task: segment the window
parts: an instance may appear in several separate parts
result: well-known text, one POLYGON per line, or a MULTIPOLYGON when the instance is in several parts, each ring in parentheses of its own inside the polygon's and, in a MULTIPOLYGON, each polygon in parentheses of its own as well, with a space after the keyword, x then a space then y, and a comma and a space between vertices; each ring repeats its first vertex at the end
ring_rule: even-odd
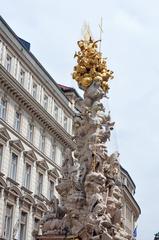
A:
POLYGON ((19 132, 20 130, 20 125, 21 117, 21 113, 17 111, 15 113, 15 122, 14 126, 15 130, 19 132))
POLYGON ((125 183, 125 178, 122 174, 121 179, 121 181, 124 186, 125 183))
POLYGON ((33 84, 32 91, 32 95, 36 100, 37 98, 37 85, 34 81, 33 84))
POLYGON ((40 219, 36 218, 34 220, 34 230, 36 230, 38 232, 39 229, 40 219))
POLYGON ((60 164, 62 165, 62 164, 64 160, 64 151, 65 151, 64 147, 61 147, 61 159, 59 160, 61 160, 60 164))
POLYGON ((3 154, 3 146, 4 145, 0 144, 0 166, 1 168, 3 154))
POLYGON ((13 206, 7 204, 6 209, 5 218, 4 231, 4 235, 5 239, 10 240, 11 238, 12 224, 13 210, 13 206))
POLYGON ((60 118, 60 124, 63 124, 63 113, 62 109, 58 109, 61 110, 58 112, 60 112, 59 116, 60 114, 59 120, 60 118))
POLYGON ((2 58, 3 50, 3 44, 1 40, 0 43, 0 62, 2 62, 2 58))
POLYGON ((54 182, 50 180, 49 183, 49 196, 48 196, 50 200, 53 198, 54 194, 54 182))
POLYGON ((30 184, 31 174, 31 164, 30 166, 27 162, 25 165, 25 171, 24 175, 25 173, 24 180, 24 185, 28 190, 30 188, 30 184))
POLYGON ((65 115, 64 117, 64 129, 67 130, 68 123, 68 119, 65 115))
POLYGON ((55 103, 54 108, 54 116, 55 120, 58 120, 58 107, 55 103))
POLYGON ((42 139, 41 142, 41 151, 44 152, 45 150, 45 136, 43 134, 41 138, 42 139))
POLYGON ((5 121, 6 115, 7 101, 6 100, 2 98, 0 102, 0 118, 4 119, 5 121))
POLYGON ((25 70, 24 72, 23 68, 21 68, 19 76, 19 81, 22 86, 24 86, 25 76, 25 70))
POLYGON ((34 235, 33 240, 36 240, 36 233, 37 235, 39 231, 40 219, 36 218, 34 218, 34 224, 33 222, 34 226, 34 235))
POLYGON ((11 72, 11 65, 12 57, 7 53, 6 59, 5 62, 5 67, 8 72, 11 72))
POLYGON ((45 93, 44 95, 43 106, 45 109, 46 111, 48 108, 48 97, 45 93))
POLYGON ((42 194, 43 180, 43 173, 42 175, 39 171, 38 176, 38 181, 37 185, 38 183, 37 188, 37 194, 40 195, 42 194))
POLYGON ((33 140, 34 128, 34 125, 31 123, 29 123, 28 126, 28 139, 32 144, 33 140))
POLYGON ((52 161, 55 161, 56 153, 56 144, 55 140, 52 140, 51 144, 50 157, 52 161))
POLYGON ((30 72, 29 75, 27 83, 27 89, 30 93, 30 87, 31 81, 30 77, 31 79, 30 72))
POLYGON ((41 128, 40 132, 39 145, 39 149, 43 152, 45 152, 45 135, 43 130, 41 128))
POLYGON ((10 173, 10 177, 14 180, 16 180, 17 166, 18 157, 13 151, 11 154, 11 164, 10 173))
POLYGON ((20 240, 25 240, 26 239, 26 235, 27 221, 27 213, 22 211, 21 213, 20 224, 20 240))
POLYGON ((129 225, 132 221, 132 214, 131 210, 127 205, 126 207, 126 221, 128 224, 129 225))
POLYGON ((127 180, 127 187, 131 194, 133 194, 133 188, 129 180, 127 180))

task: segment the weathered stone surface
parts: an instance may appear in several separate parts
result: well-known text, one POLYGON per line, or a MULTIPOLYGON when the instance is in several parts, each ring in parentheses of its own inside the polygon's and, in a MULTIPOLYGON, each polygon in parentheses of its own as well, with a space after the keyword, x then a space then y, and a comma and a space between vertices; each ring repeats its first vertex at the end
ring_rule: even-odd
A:
POLYGON ((57 236, 49 235, 51 236, 48 235, 46 236, 37 236, 37 240, 80 240, 80 239, 74 236, 67 236, 69 237, 63 236, 57 236))
POLYGON ((52 210, 46 213, 43 220, 43 237, 38 239, 47 239, 51 240, 56 239, 65 239, 62 237, 72 235, 79 237, 73 239, 92 240, 96 240, 100 239, 107 240, 126 240, 130 238, 124 230, 121 215, 121 200, 122 194, 120 186, 120 168, 118 160, 119 154, 116 152, 109 156, 107 150, 106 142, 110 139, 111 130, 113 130, 114 123, 111 122, 110 113, 106 114, 105 109, 101 101, 108 91, 108 81, 112 76, 112 72, 107 69, 106 62, 102 57, 101 53, 97 52, 97 43, 91 39, 88 41, 79 41, 78 44, 81 50, 76 54, 78 64, 74 70, 73 76, 77 81, 79 85, 84 91, 84 98, 81 102, 81 114, 76 116, 74 120, 74 129, 75 133, 74 140, 77 146, 73 156, 69 148, 65 152, 65 159, 62 166, 62 177, 58 180, 58 184, 56 188, 61 198, 61 205, 55 197, 52 202, 52 210))

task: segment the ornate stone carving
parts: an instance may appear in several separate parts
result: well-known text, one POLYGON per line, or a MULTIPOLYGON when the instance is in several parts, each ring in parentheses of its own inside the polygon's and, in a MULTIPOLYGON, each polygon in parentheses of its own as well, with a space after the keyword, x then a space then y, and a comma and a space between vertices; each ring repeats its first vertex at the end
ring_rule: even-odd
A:
POLYGON ((65 159, 62 165, 62 177, 58 179, 58 184, 56 188, 61 198, 61 207, 56 197, 53 201, 51 211, 46 213, 43 220, 43 234, 46 235, 51 233, 55 235, 74 235, 83 240, 96 240, 100 239, 107 240, 126 240, 130 238, 124 230, 121 215, 121 200, 122 194, 120 186, 120 166, 118 161, 119 153, 116 152, 109 156, 107 150, 106 144, 110 137, 114 124, 111 120, 110 113, 105 114, 105 109, 101 101, 109 89, 108 84, 109 78, 112 78, 112 72, 107 69, 106 62, 101 53, 97 51, 97 43, 90 38, 89 42, 82 40, 78 42, 80 50, 76 55, 78 63, 73 72, 73 78, 77 81, 80 88, 84 90, 84 98, 81 102, 81 114, 74 117, 74 126, 76 149, 73 157, 70 149, 66 149, 65 154, 65 159))

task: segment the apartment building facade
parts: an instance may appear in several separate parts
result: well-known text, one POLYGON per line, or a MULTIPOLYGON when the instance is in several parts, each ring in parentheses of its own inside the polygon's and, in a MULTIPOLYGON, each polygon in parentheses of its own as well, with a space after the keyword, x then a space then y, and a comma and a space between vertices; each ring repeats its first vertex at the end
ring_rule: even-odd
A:
POLYGON ((139 206, 134 197, 135 193, 136 187, 131 177, 127 171, 121 166, 121 174, 122 192, 123 197, 122 200, 122 205, 123 203, 122 212, 122 216, 125 230, 130 234, 134 235, 134 233, 139 215, 141 214, 141 210, 139 206))
POLYGON ((17 239, 26 240, 34 239, 34 232, 37 230, 39 222, 44 212, 47 211, 47 204, 55 192, 55 186, 56 182, 64 156, 64 152, 67 147, 74 149, 74 144, 72 140, 72 122, 74 114, 74 106, 65 95, 61 89, 33 55, 30 51, 30 45, 25 41, 17 37, 16 35, 3 19, 0 17, 0 189, 1 193, 0 202, 0 239, 8 239, 6 240, 17 239))

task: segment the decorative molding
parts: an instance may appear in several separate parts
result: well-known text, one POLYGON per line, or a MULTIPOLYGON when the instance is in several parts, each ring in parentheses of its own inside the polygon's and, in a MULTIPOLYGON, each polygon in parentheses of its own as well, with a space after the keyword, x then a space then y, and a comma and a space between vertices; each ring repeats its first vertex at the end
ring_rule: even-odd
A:
POLYGON ((29 151, 25 151, 23 152, 24 156, 33 162, 37 161, 37 158, 35 152, 32 150, 27 150, 29 151))
POLYGON ((46 212, 48 210, 47 207, 43 202, 40 201, 34 205, 33 206, 35 212, 36 210, 37 209, 38 209, 44 212, 46 212))
POLYGON ((33 197, 29 194, 27 194, 23 195, 20 199, 20 201, 24 202, 23 201, 29 204, 30 205, 35 205, 35 201, 33 197))
POLYGON ((22 186, 21 189, 25 192, 29 194, 30 194, 34 193, 25 187, 23 186, 22 186))
POLYGON ((38 166, 45 171, 49 169, 48 165, 46 161, 47 160, 41 160, 36 162, 37 166, 38 166))
POLYGON ((2 188, 6 188, 7 187, 7 183, 6 182, 3 178, 4 177, 0 177, 0 187, 2 188))
POLYGON ((19 183, 12 179, 13 178, 7 177, 6 180, 10 182, 10 186, 11 185, 19 186, 19 183))
POLYGON ((0 26, 3 30, 1 32, 2 37, 6 40, 4 40, 7 44, 12 50, 14 54, 12 55, 17 55, 16 57, 20 59, 19 61, 24 63, 25 64, 24 68, 27 68, 29 72, 32 72, 32 76, 33 75, 38 79, 39 79, 43 86, 47 88, 47 91, 51 92, 51 96, 52 94, 60 104, 61 106, 65 108, 70 115, 73 115, 74 113, 66 102, 70 103, 69 102, 68 98, 66 96, 58 85, 50 75, 44 68, 30 51, 29 52, 19 43, 19 39, 17 39, 17 36, 10 32, 10 30, 6 32, 6 25, 2 25, 0 26))
POLYGON ((43 195, 41 193, 40 195, 34 194, 34 197, 40 201, 43 202, 44 200, 43 195))
POLYGON ((9 134, 5 127, 1 127, 0 130, 0 138, 4 141, 6 142, 11 139, 9 134))
POLYGON ((6 187, 5 190, 7 192, 10 194, 11 194, 17 197, 22 197, 22 194, 20 190, 17 186, 14 185, 10 187, 6 187))
POLYGON ((0 176, 3 177, 6 175, 0 171, 0 176))
POLYGON ((24 137, 18 132, 7 123, 4 120, 0 119, 0 124, 1 124, 7 128, 8 128, 11 133, 15 135, 15 136, 21 140, 29 147, 35 151, 33 152, 37 152, 41 157, 46 159, 48 163, 49 162, 52 166, 56 167, 60 172, 61 168, 61 167, 54 162, 49 158, 34 145, 31 143, 24 137))
POLYGON ((19 140, 13 140, 9 141, 10 146, 16 149, 17 151, 22 152, 24 149, 22 142, 18 139, 19 140))
POLYGON ((54 179, 55 177, 55 179, 60 177, 58 170, 55 168, 50 169, 48 171, 48 175, 51 175, 54 179))

